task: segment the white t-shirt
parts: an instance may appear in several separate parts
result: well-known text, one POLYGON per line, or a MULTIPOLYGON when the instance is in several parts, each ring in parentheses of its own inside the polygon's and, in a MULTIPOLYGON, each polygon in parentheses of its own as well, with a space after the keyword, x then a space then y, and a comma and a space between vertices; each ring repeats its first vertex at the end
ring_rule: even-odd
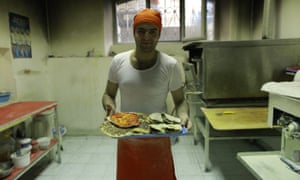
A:
POLYGON ((118 54, 114 57, 111 63, 109 74, 109 80, 114 83, 117 83, 119 86, 121 101, 121 112, 141 112, 145 113, 162 112, 166 112, 166 101, 169 91, 173 91, 183 86, 183 82, 180 69, 177 60, 171 57, 164 53, 159 52, 158 57, 156 64, 152 67, 148 69, 144 70, 138 70, 133 67, 130 62, 130 57, 132 50, 118 54))

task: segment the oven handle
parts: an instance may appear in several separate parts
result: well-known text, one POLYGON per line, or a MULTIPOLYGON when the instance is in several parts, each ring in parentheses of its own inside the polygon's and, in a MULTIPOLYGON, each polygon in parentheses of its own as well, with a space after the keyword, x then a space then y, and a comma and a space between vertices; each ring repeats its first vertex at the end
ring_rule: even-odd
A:
POLYGON ((186 91, 185 94, 188 95, 200 95, 204 93, 201 91, 186 91))
POLYGON ((201 104, 199 105, 204 106, 205 104, 201 97, 198 99, 196 100, 198 101, 190 101, 188 97, 190 95, 200 95, 204 93, 201 91, 186 91, 185 94, 185 99, 187 100, 188 104, 201 104))

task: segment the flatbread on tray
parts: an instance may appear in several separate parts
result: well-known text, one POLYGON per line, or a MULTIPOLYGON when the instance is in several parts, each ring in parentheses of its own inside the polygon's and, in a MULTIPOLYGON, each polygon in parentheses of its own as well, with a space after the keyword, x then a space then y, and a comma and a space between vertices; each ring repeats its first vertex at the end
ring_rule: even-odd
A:
MULTIPOLYGON (((168 114, 167 117, 171 117, 170 120, 166 120, 166 118, 165 113, 156 113, 156 114, 151 116, 147 114, 141 113, 132 113, 136 115, 137 115, 139 124, 137 124, 125 125, 128 123, 124 122, 119 122, 120 124, 113 122, 112 121, 109 116, 102 124, 101 123, 100 129, 103 133, 111 137, 119 138, 122 137, 130 137, 128 136, 136 137, 140 136, 143 137, 161 135, 166 135, 176 134, 180 135, 183 131, 183 129, 180 123, 177 123, 178 121, 171 118, 177 118, 168 114), (159 116, 163 116, 160 118, 164 119, 164 121, 160 121, 152 119, 155 115, 156 119, 159 116)), ((121 114, 116 115, 121 117, 121 114)))

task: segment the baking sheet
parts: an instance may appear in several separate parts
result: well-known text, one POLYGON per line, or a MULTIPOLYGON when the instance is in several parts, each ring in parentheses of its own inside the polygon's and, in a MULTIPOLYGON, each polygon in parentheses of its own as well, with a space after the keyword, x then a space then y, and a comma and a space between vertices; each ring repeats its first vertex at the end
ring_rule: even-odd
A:
POLYGON ((156 137, 173 137, 182 136, 186 134, 187 134, 188 130, 186 127, 183 127, 181 132, 175 133, 158 134, 150 134, 134 135, 128 136, 118 137, 121 138, 146 138, 150 137, 148 138, 153 137, 151 138, 156 137))
POLYGON ((108 121, 104 121, 101 125, 100 128, 101 132, 106 135, 113 138, 137 138, 156 137, 162 137, 181 136, 187 134, 188 130, 186 127, 182 127, 182 130, 177 132, 168 133, 162 133, 138 134, 133 134, 132 130, 133 132, 134 127, 128 128, 121 128, 116 126, 112 123, 108 121))

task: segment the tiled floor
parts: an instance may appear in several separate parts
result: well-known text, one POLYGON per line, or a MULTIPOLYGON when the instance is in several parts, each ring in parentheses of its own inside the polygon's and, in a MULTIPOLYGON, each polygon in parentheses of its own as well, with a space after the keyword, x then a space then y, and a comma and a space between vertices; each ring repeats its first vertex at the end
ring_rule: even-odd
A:
MULTIPOLYGON (((80 180, 84 179, 89 180, 114 180, 116 172, 116 150, 117 140, 115 139, 104 136, 65 136, 63 141, 62 162, 60 165, 54 161, 46 165, 40 165, 35 170, 28 173, 21 179, 54 180, 80 180)), ((215 141, 211 142, 211 158, 213 166, 212 170, 209 172, 203 172, 204 167, 203 162, 204 157, 202 143, 194 144, 193 138, 190 134, 185 136, 181 136, 179 142, 172 147, 174 158, 176 174, 178 180, 238 180, 253 180, 255 179, 236 158, 236 152, 255 151, 261 151, 258 147, 248 141, 242 140, 237 140, 215 141)))

